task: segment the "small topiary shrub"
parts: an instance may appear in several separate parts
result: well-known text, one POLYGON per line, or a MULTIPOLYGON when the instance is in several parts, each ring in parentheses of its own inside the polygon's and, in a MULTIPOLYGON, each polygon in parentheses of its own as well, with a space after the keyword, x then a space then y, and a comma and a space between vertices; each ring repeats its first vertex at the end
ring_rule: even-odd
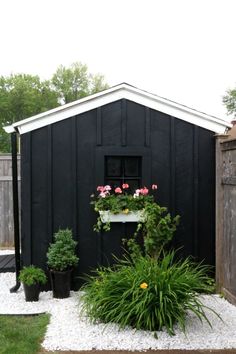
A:
POLYGON ((95 276, 90 276, 87 283, 83 288, 83 309, 92 321, 99 320, 105 323, 111 322, 119 324, 122 329, 127 325, 139 329, 154 331, 158 331, 166 328, 169 334, 174 335, 174 326, 177 322, 183 331, 185 331, 185 324, 186 314, 188 310, 194 313, 201 321, 204 319, 210 324, 204 311, 205 306, 201 302, 198 296, 198 292, 209 292, 209 282, 210 278, 206 275, 209 267, 199 264, 193 263, 189 258, 183 261, 174 262, 175 252, 164 254, 163 258, 155 259, 148 256, 144 257, 137 257, 133 261, 129 260, 121 261, 112 268, 110 267, 106 268, 102 267, 95 272, 95 276))
POLYGON ((75 253, 75 249, 77 242, 73 240, 72 235, 72 231, 68 229, 61 229, 56 233, 54 235, 54 243, 50 244, 47 254, 47 259, 48 259, 47 263, 50 269, 58 271, 65 271, 74 267, 77 265, 79 259, 75 253))

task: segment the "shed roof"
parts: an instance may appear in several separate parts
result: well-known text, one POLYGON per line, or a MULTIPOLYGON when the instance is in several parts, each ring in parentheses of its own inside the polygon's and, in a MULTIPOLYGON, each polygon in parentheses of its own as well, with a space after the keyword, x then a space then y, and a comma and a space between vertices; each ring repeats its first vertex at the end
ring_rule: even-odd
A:
POLYGON ((106 90, 86 97, 45 112, 41 113, 29 118, 16 122, 11 125, 4 128, 9 134, 15 131, 23 134, 68 118, 96 108, 121 99, 127 99, 150 108, 167 114, 171 116, 175 117, 217 133, 224 133, 226 129, 232 126, 230 123, 222 119, 209 115, 159 96, 140 89, 126 83, 122 83, 106 90))

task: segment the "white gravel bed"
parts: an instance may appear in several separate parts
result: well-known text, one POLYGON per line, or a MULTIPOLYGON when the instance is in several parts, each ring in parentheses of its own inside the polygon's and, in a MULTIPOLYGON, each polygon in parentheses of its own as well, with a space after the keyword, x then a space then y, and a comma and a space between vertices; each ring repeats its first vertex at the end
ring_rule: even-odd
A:
POLYGON ((86 317, 79 314, 79 310, 81 305, 79 301, 80 292, 71 292, 71 296, 66 299, 52 299, 52 292, 41 292, 39 302, 29 303, 25 302, 22 286, 16 294, 10 294, 9 290, 15 283, 15 277, 14 273, 0 273, 0 314, 13 314, 40 313, 45 311, 51 314, 51 319, 42 346, 47 350, 114 350, 139 350, 139 351, 151 349, 227 349, 236 348, 236 307, 232 305, 225 300, 216 295, 206 295, 201 297, 204 304, 215 310, 222 318, 224 323, 210 311, 206 311, 208 317, 212 324, 213 328, 210 328, 206 322, 201 323, 194 315, 188 315, 187 322, 187 330, 185 335, 176 327, 176 336, 169 336, 166 331, 158 332, 158 339, 154 338, 153 333, 147 331, 135 330, 131 328, 120 330, 117 325, 91 324, 86 317))
POLYGON ((2 255, 6 255, 15 254, 15 250, 11 249, 0 249, 0 257, 2 255))

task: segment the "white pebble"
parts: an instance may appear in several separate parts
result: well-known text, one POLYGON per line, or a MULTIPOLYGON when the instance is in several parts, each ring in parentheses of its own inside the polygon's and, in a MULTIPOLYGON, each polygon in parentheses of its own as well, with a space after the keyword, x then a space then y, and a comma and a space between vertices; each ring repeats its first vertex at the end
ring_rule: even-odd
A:
POLYGON ((192 314, 188 314, 186 326, 187 328, 185 335, 176 327, 176 336, 169 336, 166 331, 158 332, 158 339, 155 339, 151 332, 132 329, 119 330, 118 326, 114 324, 106 325, 100 323, 92 325, 86 317, 79 314, 79 310, 81 305, 79 299, 80 292, 71 292, 71 296, 66 299, 53 299, 50 291, 41 293, 38 302, 29 303, 24 301, 24 293, 21 286, 17 293, 11 294, 8 290, 15 285, 15 273, 0 273, 0 314, 23 314, 47 312, 51 314, 51 319, 42 346, 47 350, 129 350, 168 349, 227 349, 236 348, 236 307, 232 305, 217 295, 205 295, 200 297, 203 303, 216 311, 222 318, 224 323, 211 311, 206 310, 206 313, 213 327, 212 329, 205 321, 202 323, 192 314))

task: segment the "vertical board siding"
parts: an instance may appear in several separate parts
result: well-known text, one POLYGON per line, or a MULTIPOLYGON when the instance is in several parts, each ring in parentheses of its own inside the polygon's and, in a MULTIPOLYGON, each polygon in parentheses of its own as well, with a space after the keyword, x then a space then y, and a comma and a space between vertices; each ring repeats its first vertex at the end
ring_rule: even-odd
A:
POLYGON ((53 147, 52 154, 52 183, 53 205, 53 210, 54 214, 53 219, 53 230, 57 230, 60 228, 62 229, 72 225, 73 215, 73 192, 71 188, 75 183, 72 178, 72 148, 71 144, 72 140, 72 119, 68 120, 65 120, 53 125, 52 130, 53 147))
POLYGON ((102 145, 102 122, 101 111, 101 107, 97 108, 97 121, 96 126, 97 124, 96 128, 97 136, 97 146, 102 145))
POLYGON ((172 215, 176 215, 176 198, 175 194, 176 190, 176 167, 175 150, 176 152, 175 143, 175 118, 171 116, 170 129, 170 177, 170 205, 170 211, 172 215))
POLYGON ((150 130, 151 126, 150 127, 151 122, 150 115, 150 108, 146 107, 145 108, 145 146, 148 147, 150 146, 150 138, 151 134, 150 130))
POLYGON ((215 139, 211 132, 203 129, 199 129, 199 143, 198 147, 199 151, 198 170, 199 177, 198 184, 198 217, 199 217, 197 238, 198 243, 199 259, 205 259, 210 264, 215 264, 215 211, 214 207, 215 203, 215 139), (212 253, 208 251, 212 249, 212 253))
POLYGON ((126 102, 128 102, 124 99, 122 99, 121 102, 121 144, 122 146, 126 146, 127 144, 127 106, 126 102))
MULTIPOLYGON (((32 264, 32 239, 34 235, 32 231, 32 171, 32 156, 31 133, 27 133, 21 137, 21 199, 22 203, 21 220, 21 238, 22 256, 22 260, 24 265, 28 265, 32 264)), ((47 237, 47 234, 44 236, 47 237)), ((47 230, 44 231, 47 232, 47 230)))
POLYGON ((52 127, 50 124, 47 128, 47 134, 48 132, 47 141, 47 221, 48 219, 47 226, 47 231, 48 235, 52 235, 53 233, 53 223, 54 217, 53 208, 53 204, 52 183, 53 185, 52 176, 52 127))
POLYGON ((145 107, 130 101, 127 101, 127 146, 145 146, 145 107))
POLYGON ((90 271, 91 267, 96 267, 100 253, 98 242, 99 242, 98 235, 93 230, 93 225, 96 221, 96 216, 90 204, 91 199, 90 197, 93 192, 94 194, 95 186, 95 153, 97 130, 97 126, 96 122, 97 118, 97 113, 95 109, 77 117, 77 128, 76 132, 77 136, 77 159, 76 163, 77 167, 77 203, 78 241, 78 253, 80 260, 79 259, 78 271, 80 275, 89 271, 90 271))
POLYGON ((45 266, 46 250, 52 239, 52 234, 60 228, 69 227, 78 241, 78 253, 80 260, 75 276, 87 273, 98 264, 108 264, 113 262, 113 254, 120 256, 122 252, 122 240, 124 236, 130 237, 134 229, 134 225, 114 224, 110 233, 97 234, 92 230, 97 216, 90 204, 90 195, 95 192, 97 184, 104 183, 105 173, 104 159, 107 155, 123 156, 140 156, 142 160, 142 182, 148 186, 156 182, 159 187, 156 200, 159 204, 168 208, 172 215, 180 214, 181 222, 174 243, 176 247, 183 246, 183 256, 193 254, 198 259, 205 259, 206 263, 214 262, 214 193, 214 150, 213 133, 178 119, 127 100, 120 100, 26 134, 22 135, 22 150, 25 156, 22 162, 23 190, 23 214, 22 224, 25 252, 24 261, 34 260, 38 265, 45 266))
POLYGON ((176 165, 175 180, 176 188, 175 195, 176 199, 175 203, 176 207, 176 212, 181 218, 176 237, 177 242, 176 247, 183 247, 182 251, 184 255, 194 254, 193 243, 192 238, 193 240, 194 231, 193 227, 194 223, 193 192, 194 191, 193 178, 193 125, 190 124, 177 119, 175 126, 175 135, 176 139, 175 144, 175 151, 176 165))
POLYGON ((71 138, 71 151, 72 173, 71 187, 72 203, 72 232, 75 239, 78 240, 78 182, 77 184, 78 177, 77 172, 78 174, 77 154, 78 150, 77 145, 77 118, 73 117, 71 120, 72 137, 71 138))
POLYGON ((170 156, 170 119, 167 115, 151 110, 150 114, 151 122, 151 157, 152 175, 150 183, 154 183, 158 184, 157 197, 157 201, 160 205, 164 206, 169 207, 170 195, 170 156))
POLYGON ((195 256, 198 256, 199 252, 198 245, 199 247, 198 236, 199 213, 199 145, 198 147, 199 139, 199 130, 197 126, 194 126, 193 143, 193 248, 193 252, 195 256))
POLYGON ((102 145, 107 146, 121 146, 121 130, 122 126, 121 122, 122 110, 122 105, 121 101, 119 101, 106 105, 102 107, 102 127, 103 141, 102 145))
POLYGON ((47 161, 48 147, 48 130, 43 128, 44 129, 39 129, 32 132, 31 145, 32 149, 31 170, 32 182, 31 189, 31 212, 32 228, 31 226, 32 234, 31 240, 32 248, 32 258, 31 260, 33 264, 44 264, 46 261, 46 253, 48 246, 48 172, 48 165, 47 161))

